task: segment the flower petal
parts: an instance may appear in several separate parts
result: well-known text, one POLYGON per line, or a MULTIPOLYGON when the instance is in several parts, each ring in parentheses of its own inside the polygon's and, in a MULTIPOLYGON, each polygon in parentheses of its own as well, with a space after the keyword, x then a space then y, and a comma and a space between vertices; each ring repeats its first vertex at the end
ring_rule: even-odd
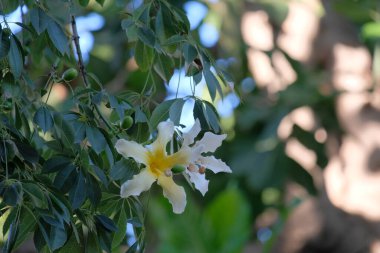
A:
POLYGON ((226 137, 227 135, 225 134, 221 135, 217 135, 210 132, 206 132, 203 137, 202 139, 197 142, 196 142, 195 146, 203 146, 203 152, 215 152, 216 149, 220 146, 221 146, 222 142, 226 137))
POLYGON ((173 212, 179 214, 183 212, 185 208, 186 204, 186 194, 184 189, 182 186, 178 186, 173 180, 172 177, 168 177, 163 175, 158 177, 158 183, 163 189, 163 193, 164 195, 169 201, 172 205, 173 209, 173 212))
POLYGON ((230 173, 232 172, 229 166, 221 160, 219 159, 217 159, 213 156, 205 156, 207 157, 202 157, 200 160, 201 164, 215 173, 223 172, 230 173))
POLYGON ((126 158, 132 157, 134 160, 140 163, 147 164, 147 156, 148 150, 140 144, 137 143, 133 141, 129 141, 122 139, 120 139, 116 142, 115 147, 117 151, 117 152, 124 156, 126 158))
POLYGON ((173 138, 174 130, 174 126, 173 122, 169 121, 164 121, 166 122, 160 122, 157 127, 158 131, 157 139, 151 144, 152 150, 163 149, 165 150, 167 143, 173 138))
POLYGON ((198 172, 192 172, 188 170, 186 170, 186 174, 190 175, 189 176, 190 181, 194 184, 195 188, 199 190, 202 194, 204 196, 208 190, 209 179, 208 181, 205 177, 205 174, 201 174, 198 172))
POLYGON ((140 195, 141 192, 149 190, 151 186, 156 180, 157 178, 147 169, 143 169, 139 174, 135 175, 134 176, 131 180, 129 180, 122 184, 120 192, 121 197, 126 198, 130 196, 136 196, 140 195))
POLYGON ((194 141, 194 140, 201 130, 201 126, 199 120, 200 119, 196 119, 194 124, 190 130, 186 133, 183 134, 183 138, 184 138, 183 144, 184 146, 188 146, 195 142, 194 141))

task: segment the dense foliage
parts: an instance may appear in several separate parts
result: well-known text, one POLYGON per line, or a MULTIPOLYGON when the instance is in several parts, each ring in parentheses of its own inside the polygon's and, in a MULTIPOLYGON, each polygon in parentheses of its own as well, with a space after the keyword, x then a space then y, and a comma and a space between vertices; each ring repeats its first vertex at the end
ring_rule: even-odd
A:
POLYGON ((117 1, 106 9, 113 17, 110 25, 117 37, 125 31, 116 51, 118 64, 129 58, 128 53, 132 52, 139 68, 140 82, 133 88, 118 94, 111 94, 104 89, 102 82, 107 74, 97 68, 92 71, 86 68, 81 50, 76 18, 91 10, 102 10, 103 1, 91 2, 87 0, 27 1, 12 1, 1 1, 1 12, 3 16, 0 33, 1 41, 0 48, 1 70, 0 83, 0 159, 1 181, 0 185, 1 205, 1 238, 3 242, 3 252, 10 252, 18 247, 32 232, 35 245, 39 251, 80 252, 110 252, 126 244, 126 224, 132 224, 138 240, 129 248, 128 252, 143 251, 145 242, 144 207, 138 198, 121 199, 119 185, 129 179, 140 170, 138 164, 132 160, 122 159, 114 147, 116 139, 124 138, 146 144, 160 122, 169 119, 178 127, 183 105, 186 100, 195 100, 194 115, 200 120, 203 130, 220 131, 218 117, 212 104, 194 96, 155 102, 158 92, 170 78, 174 69, 184 67, 194 86, 205 78, 212 100, 223 95, 222 87, 229 87, 230 80, 224 70, 219 68, 206 50, 192 37, 187 17, 182 10, 164 0, 147 1, 136 9, 132 7, 125 12, 128 1, 117 1), (6 16, 17 8, 21 8, 22 22, 15 23, 22 28, 22 32, 14 33, 6 16), (56 84, 64 85, 69 91, 67 98, 57 103, 51 101, 56 84))

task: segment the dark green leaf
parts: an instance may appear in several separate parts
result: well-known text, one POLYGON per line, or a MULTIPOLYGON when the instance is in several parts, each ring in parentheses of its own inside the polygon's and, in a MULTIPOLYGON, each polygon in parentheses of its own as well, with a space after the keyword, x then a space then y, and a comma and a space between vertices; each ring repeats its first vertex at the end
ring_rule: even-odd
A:
POLYGON ((173 66, 174 66, 172 58, 169 57, 163 54, 157 54, 155 58, 154 69, 159 76, 166 82, 168 82, 172 76, 173 72, 173 66))
POLYGON ((210 129, 205 113, 204 105, 202 101, 197 99, 195 102, 193 110, 194 117, 195 119, 199 119, 201 126, 202 129, 210 129))
POLYGON ((153 48, 155 45, 155 37, 156 39, 154 32, 149 28, 145 26, 141 27, 138 27, 137 30, 137 35, 140 40, 145 44, 153 48))
POLYGON ((183 107, 185 103, 185 100, 183 99, 176 99, 176 101, 170 106, 169 113, 170 120, 176 125, 179 125, 180 120, 182 112, 183 107))
POLYGON ((103 134, 102 133, 98 128, 90 126, 86 126, 86 135, 88 140, 91 145, 92 149, 98 154, 104 150, 105 150, 106 146, 106 140, 103 134))
POLYGON ((183 54, 185 58, 185 60, 187 64, 191 64, 197 57, 198 56, 198 52, 195 47, 188 43, 185 43, 182 48, 183 54))
POLYGON ((119 217, 117 223, 117 225, 118 229, 113 238, 112 243, 112 249, 113 249, 119 246, 123 241, 123 240, 126 236, 126 235, 127 216, 124 209, 124 205, 122 205, 120 211, 119 217))
POLYGON ((151 66, 152 64, 154 52, 152 48, 147 46, 143 43, 141 41, 137 41, 136 43, 135 52, 135 58, 136 62, 141 70, 144 71, 148 70, 151 66))
POLYGON ((47 201, 46 197, 43 192, 37 184, 33 183, 24 183, 23 185, 23 189, 30 197, 35 207, 42 208, 42 209, 47 208, 47 201))
POLYGON ((43 106, 42 105, 36 112, 33 119, 34 123, 36 123, 45 133, 51 129, 53 127, 54 123, 52 115, 50 111, 47 107, 43 106))
POLYGON ((50 236, 51 248, 53 251, 63 246, 67 239, 67 234, 64 228, 56 227, 52 226, 50 230, 50 236))
POLYGON ((109 186, 108 185, 108 181, 106 176, 102 170, 98 167, 96 166, 92 166, 93 169, 96 175, 100 180, 105 187, 109 186))
POLYGON ((206 101, 204 101, 204 105, 205 112, 204 112, 209 125, 213 130, 215 132, 220 132, 219 120, 218 119, 217 113, 213 105, 210 103, 206 101))
POLYGON ((8 237, 5 243, 3 250, 4 253, 11 253, 15 244, 18 231, 18 225, 19 227, 18 219, 11 224, 8 234, 8 237))
POLYGON ((103 6, 104 2, 106 1, 104 0, 96 0, 96 2, 102 6, 103 6))
POLYGON ((1 29, 0 32, 0 43, 0 59, 8 55, 8 53, 10 49, 10 43, 9 36, 5 35, 2 31, 1 29))
POLYGON ((13 74, 16 78, 20 78, 23 68, 23 57, 21 51, 15 38, 13 37, 15 36, 11 36, 10 39, 10 48, 8 56, 9 58, 9 64, 13 74))
POLYGON ((70 163, 71 165, 71 160, 66 157, 58 156, 51 158, 44 163, 42 170, 43 173, 50 173, 54 172, 59 171, 66 168, 70 163))
POLYGON ((137 170, 137 166, 135 162, 133 160, 129 159, 122 159, 114 164, 111 169, 110 174, 111 179, 116 180, 120 180, 124 182, 132 178, 135 173, 136 175, 137 170))
POLYGON ((58 23, 53 20, 50 20, 50 22, 48 22, 47 31, 50 39, 55 47, 61 54, 65 54, 68 53, 68 43, 67 38, 62 28, 58 23))
POLYGON ((79 4, 84 7, 86 7, 88 5, 89 1, 90 0, 79 0, 79 4))
POLYGON ((171 100, 169 100, 165 101, 157 106, 153 111, 150 120, 150 122, 152 129, 156 129, 157 125, 161 122, 164 121, 169 118, 169 112, 171 105, 177 100, 173 99, 171 100))
POLYGON ((95 216, 96 220, 107 230, 111 232, 115 232, 119 229, 118 228, 115 224, 111 219, 104 215, 100 214, 95 216))
MULTIPOLYGON (((216 96, 216 89, 218 88, 219 91, 220 87, 220 86, 218 81, 214 75, 208 68, 204 68, 203 71, 203 72, 208 89, 212 100, 214 101, 216 96)), ((219 92, 221 94, 222 94, 220 90, 219 92)))
POLYGON ((17 147, 18 150, 24 159, 25 160, 31 163, 37 163, 39 160, 39 153, 32 147, 28 144, 19 142, 16 141, 15 143, 17 147))
POLYGON ((31 213, 24 208, 23 208, 20 214, 19 230, 15 244, 15 248, 16 248, 24 242, 35 229, 36 222, 35 217, 33 217, 32 213, 31 213))
POLYGON ((19 182, 17 182, 10 185, 9 185, 4 189, 3 198, 4 203, 11 206, 15 206, 21 202, 22 198, 22 194, 21 187, 19 182))
POLYGON ((98 182, 92 175, 88 174, 86 182, 87 196, 93 206, 98 206, 98 205, 100 202, 102 194, 101 189, 98 182))
POLYGON ((34 8, 30 11, 30 18, 32 25, 37 33, 40 34, 44 31, 45 31, 48 25, 48 24, 51 20, 51 19, 43 10, 38 7, 34 8))
POLYGON ((63 193, 67 192, 71 189, 75 182, 76 178, 78 174, 74 165, 71 163, 59 170, 54 180, 54 186, 58 189, 63 193))
POLYGON ((85 178, 82 173, 83 172, 80 172, 75 183, 75 186, 70 190, 69 195, 69 199, 72 205, 73 210, 74 209, 78 209, 82 205, 86 198, 86 187, 85 178))

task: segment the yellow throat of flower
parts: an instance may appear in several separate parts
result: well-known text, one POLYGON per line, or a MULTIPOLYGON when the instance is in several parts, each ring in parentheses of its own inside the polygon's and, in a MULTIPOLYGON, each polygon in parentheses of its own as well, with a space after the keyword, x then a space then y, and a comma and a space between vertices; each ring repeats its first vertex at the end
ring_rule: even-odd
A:
POLYGON ((185 165, 187 164, 189 159, 189 155, 186 151, 182 149, 175 153, 171 155, 167 155, 164 149, 157 149, 157 150, 149 151, 148 154, 148 169, 157 177, 165 173, 165 171, 170 170, 176 165, 185 165))

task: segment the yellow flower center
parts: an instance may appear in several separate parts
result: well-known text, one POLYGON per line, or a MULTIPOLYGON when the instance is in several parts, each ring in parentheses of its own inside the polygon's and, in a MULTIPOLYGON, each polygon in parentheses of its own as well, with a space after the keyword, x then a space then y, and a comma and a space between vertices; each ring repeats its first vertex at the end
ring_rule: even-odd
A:
POLYGON ((157 149, 148 152, 148 169, 157 177, 164 173, 165 173, 166 170, 170 170, 172 168, 176 165, 183 165, 187 163, 189 156, 185 150, 180 150, 177 152, 171 155, 167 155, 164 149, 157 149))

